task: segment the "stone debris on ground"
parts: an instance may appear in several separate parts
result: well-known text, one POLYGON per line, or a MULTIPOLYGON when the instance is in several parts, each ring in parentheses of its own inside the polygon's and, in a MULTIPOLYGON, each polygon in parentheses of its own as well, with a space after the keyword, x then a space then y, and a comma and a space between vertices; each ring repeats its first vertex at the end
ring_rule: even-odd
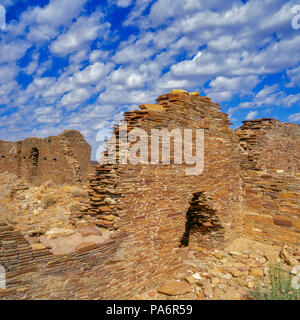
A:
POLYGON ((138 296, 139 299, 150 300, 237 300, 246 300, 253 299, 250 292, 255 287, 258 282, 264 287, 268 284, 268 271, 270 266, 275 264, 283 270, 290 273, 292 272, 292 266, 289 259, 293 258, 293 262, 300 264, 300 256, 297 250, 290 248, 264 244, 245 238, 238 238, 227 244, 223 251, 216 251, 203 248, 196 248, 199 250, 189 250, 186 262, 186 271, 182 272, 175 276, 173 280, 166 281, 161 286, 154 288, 150 288, 144 293, 138 296), (205 257, 203 260, 203 255, 199 255, 199 252, 205 253, 205 257), (201 261, 202 267, 197 267, 199 261, 201 261))

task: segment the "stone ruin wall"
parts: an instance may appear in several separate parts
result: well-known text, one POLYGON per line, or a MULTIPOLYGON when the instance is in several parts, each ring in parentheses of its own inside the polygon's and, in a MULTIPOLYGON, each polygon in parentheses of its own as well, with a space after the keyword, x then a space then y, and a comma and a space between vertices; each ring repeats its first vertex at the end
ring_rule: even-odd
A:
MULTIPOLYGON (((97 165, 96 174, 91 177, 90 203, 78 213, 78 219, 83 218, 111 231, 110 239, 103 244, 85 243, 71 254, 54 255, 46 248, 30 245, 21 233, 5 223, 0 221, 0 262, 7 270, 8 289, 1 292, 0 299, 131 299, 151 285, 155 286, 173 276, 175 272, 180 272, 185 251, 180 248, 186 244, 187 234, 190 248, 199 244, 212 248, 221 246, 228 240, 242 233, 263 241, 281 241, 299 245, 299 171, 299 143, 298 126, 276 122, 272 120, 249 121, 236 131, 230 130, 227 115, 221 112, 219 107, 208 98, 182 92, 159 96, 157 105, 141 105, 142 110, 125 113, 125 118, 129 128, 140 127, 148 131, 152 128, 202 128, 205 132, 205 170, 200 176, 185 176, 186 165, 143 165, 97 165), (277 150, 274 142, 280 135, 283 147, 277 150)), ((115 133, 120 130, 116 126, 115 133)))
POLYGON ((90 161, 91 148, 80 133, 74 130, 65 130, 61 135, 48 137, 43 139, 39 138, 29 138, 21 141, 13 142, 0 141, 0 172, 6 172, 4 171, 15 173, 21 178, 23 178, 30 182, 42 183, 51 180, 56 183, 79 183, 87 180, 87 176, 91 172, 90 161))
POLYGON ((281 123, 274 119, 265 118, 245 122, 236 132, 240 139, 240 144, 242 148, 243 158, 241 165, 243 172, 244 208, 244 217, 242 225, 242 232, 260 241, 272 242, 276 244, 286 243, 290 245, 299 246, 300 242, 300 126, 295 124, 285 123, 281 123))
POLYGON ((55 256, 45 248, 33 247, 27 243, 19 232, 13 230, 3 222, 0 231, 2 242, 0 261, 8 270, 9 288, 4 298, 31 299, 43 298, 104 299, 126 299, 131 298, 144 290, 150 285, 157 285, 181 270, 185 251, 179 247, 187 245, 186 239, 189 238, 189 246, 194 246, 200 243, 210 248, 222 247, 224 241, 234 233, 235 225, 241 217, 241 206, 242 194, 239 164, 238 140, 229 127, 227 115, 221 112, 219 106, 205 97, 184 93, 176 94, 172 93, 159 97, 157 105, 142 105, 143 110, 126 113, 125 118, 129 128, 140 126, 144 129, 159 128, 197 128, 205 130, 205 170, 200 176, 187 176, 185 170, 187 165, 165 164, 149 165, 142 164, 136 165, 99 165, 96 169, 97 173, 91 180, 91 202, 89 208, 83 208, 80 216, 110 230, 112 239, 101 245, 86 243, 74 253, 62 256, 55 256))

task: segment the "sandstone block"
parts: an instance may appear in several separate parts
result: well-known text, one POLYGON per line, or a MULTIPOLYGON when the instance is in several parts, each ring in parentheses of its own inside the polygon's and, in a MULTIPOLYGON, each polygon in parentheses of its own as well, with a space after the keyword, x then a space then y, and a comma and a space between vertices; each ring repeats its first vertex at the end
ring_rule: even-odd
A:
POLYGON ((273 222, 275 225, 287 227, 289 228, 292 227, 293 223, 291 219, 286 217, 280 216, 276 216, 278 217, 273 217, 273 222))
POLYGON ((172 296, 177 295, 182 295, 188 292, 191 292, 192 290, 191 286, 186 282, 173 280, 171 280, 166 282, 156 290, 160 293, 161 293, 172 296))
POLYGON ((96 248, 97 246, 97 244, 92 242, 84 242, 76 246, 75 250, 77 254, 80 254, 91 250, 96 248))

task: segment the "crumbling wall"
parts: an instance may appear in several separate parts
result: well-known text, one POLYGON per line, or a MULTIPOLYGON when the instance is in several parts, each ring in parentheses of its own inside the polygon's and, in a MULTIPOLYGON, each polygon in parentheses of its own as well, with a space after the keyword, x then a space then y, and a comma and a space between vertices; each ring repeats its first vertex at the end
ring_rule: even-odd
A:
MULTIPOLYGON (((129 232, 128 236, 124 241, 124 259, 135 262, 134 270, 128 268, 128 273, 134 272, 142 283, 154 283, 162 277, 167 278, 181 265, 173 251, 182 246, 182 239, 186 231, 189 210, 195 193, 202 192, 206 194, 206 204, 216 216, 208 216, 205 221, 207 228, 199 232, 200 237, 190 236, 189 246, 207 245, 213 247, 222 246, 227 237, 234 236, 234 227, 241 215, 241 198, 242 194, 240 176, 238 141, 229 126, 227 115, 221 112, 219 107, 208 98, 186 93, 169 93, 158 98, 158 105, 141 105, 142 110, 125 113, 125 119, 129 130, 138 127, 144 129, 149 133, 152 128, 167 128, 171 130, 177 128, 204 129, 204 138, 205 162, 203 174, 195 175, 186 175, 186 164, 117 164, 99 165, 96 169, 96 175, 91 179, 90 204, 85 213, 99 226, 110 229, 115 229, 129 232), (218 228, 214 228, 216 220, 219 221, 218 228)), ((117 136, 121 128, 116 127, 115 132, 117 136)), ((128 281, 128 286, 133 288, 134 284, 128 281)))
POLYGON ((244 209, 244 219, 242 225, 242 232, 261 241, 273 242, 277 244, 287 243, 296 246, 300 244, 300 129, 299 125, 287 123, 281 123, 274 119, 265 118, 257 120, 244 121, 244 125, 236 130, 236 134, 239 136, 243 156, 241 164, 243 171, 244 209))
POLYGON ((239 137, 244 157, 242 163, 241 162, 242 169, 259 170, 282 170, 288 174, 294 175, 300 172, 300 126, 296 124, 286 123, 282 123, 275 119, 269 118, 263 118, 261 119, 244 121, 242 126, 235 131, 239 137))
MULTIPOLYGON (((187 164, 161 164, 106 164, 97 166, 96 173, 91 180, 90 205, 79 212, 79 217, 112 231, 112 244, 107 244, 108 255, 101 259, 104 253, 101 247, 92 249, 87 245, 87 254, 79 259, 78 253, 60 257, 46 254, 41 265, 37 270, 28 273, 29 281, 18 283, 17 288, 24 286, 22 294, 10 292, 10 297, 25 298, 51 297, 62 298, 129 298, 140 293, 148 286, 158 285, 163 279, 169 279, 182 268, 181 246, 183 237, 189 232, 189 246, 221 247, 228 238, 234 236, 235 225, 241 217, 241 204, 242 196, 238 139, 229 127, 227 115, 221 112, 219 106, 205 97, 185 92, 175 92, 158 97, 158 105, 141 105, 142 110, 125 113, 125 118, 129 131, 139 126, 149 133, 152 128, 204 129, 204 172, 198 175, 186 175, 187 164), (202 195, 197 201, 198 206, 209 211, 207 215, 203 212, 198 217, 200 231, 189 227, 189 209, 195 206, 194 199, 196 193, 202 195)), ((19 279, 12 273, 11 278, 11 286, 19 279)), ((118 135, 119 127, 114 131, 118 135)), ((20 268, 26 267, 21 263, 20 268)))
POLYGON ((43 139, 39 138, 29 138, 22 141, 12 142, 0 141, 0 171, 4 171, 17 173, 19 177, 24 178, 30 182, 43 182, 50 180, 59 183, 73 183, 85 181, 90 169, 90 158, 91 148, 80 133, 74 130, 65 130, 61 135, 48 137, 43 139))
MULTIPOLYGON (((103 244, 83 243, 74 252, 62 255, 54 255, 41 244, 30 245, 21 233, 5 222, 0 222, 0 262, 7 270, 8 288, 0 293, 2 298, 27 299, 49 298, 54 299, 125 299, 132 298, 146 289, 172 277, 182 266, 182 246, 194 247, 199 246, 218 248, 239 233, 264 241, 299 245, 299 209, 300 205, 299 174, 299 126, 280 123, 272 118, 247 122, 235 132, 230 129, 227 115, 221 112, 219 106, 206 97, 201 97, 196 93, 188 93, 180 90, 160 96, 156 105, 141 105, 141 110, 125 113, 125 121, 129 130, 140 127, 150 135, 151 129, 204 129, 204 171, 198 175, 186 175, 186 163, 129 164, 111 163, 98 165, 90 182, 90 203, 83 207, 77 217, 110 231, 110 239, 103 244)), ((16 169, 32 174, 40 169, 36 165, 44 155, 43 150, 31 143, 26 152, 31 161, 30 171, 14 163, 16 169)), ((119 141, 120 126, 114 129, 118 144, 117 149, 125 142, 119 141)), ((22 150, 20 143, 13 145, 16 150, 22 150)), ((23 161, 20 151, 18 160, 23 161)), ((106 160, 111 156, 106 152, 106 160)))

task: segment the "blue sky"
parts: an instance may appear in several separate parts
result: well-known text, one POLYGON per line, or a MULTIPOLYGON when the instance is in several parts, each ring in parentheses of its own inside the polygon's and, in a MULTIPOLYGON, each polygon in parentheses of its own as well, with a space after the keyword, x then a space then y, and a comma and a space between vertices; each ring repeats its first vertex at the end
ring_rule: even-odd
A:
POLYGON ((122 112, 135 109, 142 103, 153 103, 158 96, 175 88, 181 88, 191 91, 199 91, 221 105, 221 110, 229 114, 234 128, 240 125, 242 120, 265 117, 273 117, 285 122, 300 123, 300 29, 292 29, 292 20, 295 16, 291 9, 296 5, 300 5, 300 1, 262 0, 239 1, 223 0, 113 0, 109 1, 61 0, 26 1, 22 0, 0 0, 6 11, 6 30, 0 30, 0 139, 13 141, 32 136, 44 137, 61 133, 65 129, 79 129, 92 146, 94 155, 99 143, 95 140, 99 131, 110 128, 122 118, 122 112))

